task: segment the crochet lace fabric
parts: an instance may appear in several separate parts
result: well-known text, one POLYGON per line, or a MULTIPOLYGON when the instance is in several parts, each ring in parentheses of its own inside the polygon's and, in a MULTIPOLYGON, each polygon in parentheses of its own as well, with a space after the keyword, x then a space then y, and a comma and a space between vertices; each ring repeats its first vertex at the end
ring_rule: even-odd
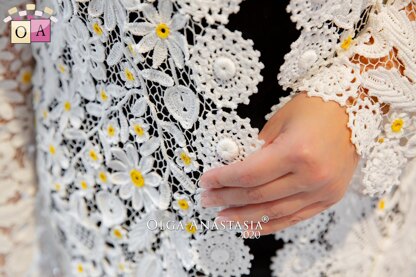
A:
MULTIPOLYGON (((242 119, 235 112, 237 105, 249 102, 249 96, 257 92, 263 66, 251 40, 226 28, 228 15, 237 12, 241 0, 163 0, 155 1, 133 0, 59 0, 39 3, 53 7, 59 20, 53 27, 52 43, 32 46, 38 67, 33 79, 37 128, 37 167, 43 199, 43 215, 49 219, 53 233, 57 236, 56 250, 63 266, 61 275, 88 276, 238 276, 249 273, 252 256, 240 236, 232 231, 199 230, 196 226, 212 223, 217 210, 200 208, 197 186, 200 174, 210 168, 242 160, 263 145, 248 119, 242 119), (185 228, 179 231, 149 227, 149 222, 173 221, 185 228)), ((415 189, 405 180, 383 198, 372 200, 354 191, 364 181, 368 192, 390 191, 390 186, 397 185, 401 171, 407 159, 412 157, 412 70, 415 66, 415 3, 399 1, 387 4, 358 0, 293 0, 289 6, 294 20, 304 31, 299 41, 295 43, 279 78, 283 86, 336 101, 348 107, 353 138, 358 150, 367 160, 362 170, 358 171, 351 190, 342 202, 316 217, 276 235, 287 242, 272 261, 274 276, 340 276, 347 272, 349 276, 360 276, 362 272, 390 276, 399 273, 410 277, 416 265, 413 256, 416 238, 410 228, 416 224, 413 210, 415 189), (387 124, 384 131, 378 127, 387 124)))
POLYGON ((355 144, 357 152, 365 161, 361 170, 363 192, 372 196, 387 193, 399 184, 403 169, 408 160, 415 157, 416 125, 413 119, 416 109, 415 86, 416 74, 416 51, 415 4, 411 1, 376 1, 292 1, 287 9, 293 13, 292 18, 303 31, 301 36, 292 46, 292 51, 286 55, 279 77, 280 84, 285 88, 290 88, 295 91, 305 91, 308 95, 321 97, 326 101, 335 101, 345 107, 350 119, 348 125, 352 132, 351 140, 355 144))
MULTIPOLYGON (((0 27, 0 276, 23 276, 31 267, 37 250, 34 213, 36 189, 35 185, 34 154, 33 112, 30 94, 33 65, 31 50, 29 46, 15 45, 10 45, 8 24, 1 22, 0 27)), ((8 15, 5 5, 0 4, 0 14, 1 20, 8 15)), ((11 7, 19 5, 24 1, 9 1, 11 7)))

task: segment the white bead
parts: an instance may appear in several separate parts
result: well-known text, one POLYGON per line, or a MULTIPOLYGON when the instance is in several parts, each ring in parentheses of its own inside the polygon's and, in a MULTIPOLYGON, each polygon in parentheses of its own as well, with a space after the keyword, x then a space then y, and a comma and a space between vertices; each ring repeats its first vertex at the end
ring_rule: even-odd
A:
POLYGON ((304 69, 308 69, 309 68, 317 61, 318 57, 317 53, 313 50, 308 50, 302 54, 300 58, 299 63, 300 68, 304 69))
POLYGON ((224 81, 228 80, 232 78, 236 75, 236 68, 235 64, 230 58, 224 57, 220 57, 215 60, 213 67, 214 73, 216 77, 224 81))
POLYGON ((233 140, 229 138, 222 138, 218 143, 216 148, 217 152, 217 153, 220 157, 221 158, 226 161, 232 161, 236 159, 239 155, 240 150, 238 144, 233 140))
POLYGON ((211 257, 213 261, 215 261, 219 263, 227 261, 230 257, 230 255, 226 249, 218 248, 220 249, 213 249, 212 254, 211 252, 211 257))

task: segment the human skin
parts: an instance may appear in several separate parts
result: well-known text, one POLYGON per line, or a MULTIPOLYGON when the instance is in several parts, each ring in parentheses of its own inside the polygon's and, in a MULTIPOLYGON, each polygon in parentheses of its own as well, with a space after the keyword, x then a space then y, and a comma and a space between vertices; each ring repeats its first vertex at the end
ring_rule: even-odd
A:
POLYGON ((270 220, 267 224, 262 223, 261 236, 276 232, 312 217, 327 209, 342 199, 346 192, 359 160, 354 147, 350 140, 350 131, 347 126, 348 116, 343 108, 334 102, 325 102, 319 97, 309 97, 302 93, 294 98, 272 117, 260 133, 260 139, 265 141, 264 146, 243 161, 210 170, 203 175, 200 180, 200 186, 205 189, 201 196, 202 206, 207 207, 230 207, 219 212, 217 222, 234 221, 241 222, 248 221, 261 222, 263 216, 268 216, 270 220))

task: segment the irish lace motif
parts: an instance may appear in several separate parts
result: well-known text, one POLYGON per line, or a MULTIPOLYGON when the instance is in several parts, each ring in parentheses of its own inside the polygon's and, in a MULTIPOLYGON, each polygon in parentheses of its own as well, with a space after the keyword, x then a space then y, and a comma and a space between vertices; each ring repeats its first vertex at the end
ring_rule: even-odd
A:
POLYGON ((53 1, 60 20, 53 28, 53 43, 49 45, 35 45, 34 51, 38 66, 34 83, 41 94, 36 104, 38 129, 37 136, 40 181, 49 201, 49 211, 54 231, 59 237, 61 247, 75 276, 198 276, 202 275, 221 276, 240 276, 249 272, 252 256, 242 240, 233 233, 196 229, 197 224, 213 222, 215 214, 201 208, 198 201, 197 184, 200 174, 209 168, 241 160, 258 149, 263 143, 257 138, 258 130, 252 128, 248 119, 241 119, 234 110, 241 103, 248 104, 249 96, 257 92, 257 85, 262 79, 260 72, 263 66, 251 40, 245 39, 241 33, 228 31, 222 24, 226 23, 229 14, 238 11, 239 1, 210 1, 162 0, 156 1, 108 0, 53 1), (183 227, 177 231, 151 227, 151 222, 161 222, 174 221, 183 227), (51 56, 52 61, 43 58, 51 56))
MULTIPOLYGON (((197 183, 201 173, 209 168, 243 159, 261 146, 256 130, 250 127, 249 120, 240 118, 235 111, 237 104, 246 103, 261 80, 260 72, 263 67, 251 41, 238 32, 231 32, 224 27, 229 14, 238 11, 239 0, 218 1, 186 0, 60 0, 51 2, 61 21, 54 25, 52 44, 33 46, 38 66, 34 78, 38 152, 38 171, 46 215, 58 241, 56 253, 64 271, 76 276, 239 276, 249 273, 252 256, 243 241, 230 232, 217 232, 197 229, 203 223, 212 223, 216 210, 201 208, 197 183), (152 225, 175 221, 179 231, 172 231, 152 225)), ((399 180, 403 164, 415 154, 415 139, 407 126, 412 126, 411 100, 414 47, 401 51, 398 43, 384 37, 383 32, 392 32, 394 40, 405 31, 406 43, 411 43, 415 4, 410 1, 388 1, 388 5, 371 1, 293 0, 290 7, 298 26, 308 30, 294 46, 280 77, 282 85, 297 91, 301 87, 328 100, 335 100, 348 107, 357 148, 370 158, 358 170, 351 189, 343 201, 320 215, 277 234, 286 244, 272 261, 273 276, 358 276, 362 273, 413 276, 415 265, 415 192, 412 171, 399 180), (355 192, 365 179, 367 192, 391 191, 384 196, 371 199, 355 192), (386 177, 390 183, 401 182, 400 187, 374 186, 386 177), (376 60, 362 64, 366 53, 376 60), (389 22, 405 24, 399 28, 389 28, 389 22), (384 12, 387 18, 377 20, 384 12)), ((292 98, 292 93, 274 111, 292 98)))

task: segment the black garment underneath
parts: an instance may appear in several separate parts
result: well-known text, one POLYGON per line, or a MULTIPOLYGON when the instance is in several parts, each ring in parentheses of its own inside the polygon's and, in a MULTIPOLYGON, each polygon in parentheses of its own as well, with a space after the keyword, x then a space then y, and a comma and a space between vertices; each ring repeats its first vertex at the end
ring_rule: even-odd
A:
MULTIPOLYGON (((282 90, 277 81, 277 75, 284 60, 284 55, 290 51, 290 46, 299 36, 299 32, 295 29, 295 24, 290 21, 290 15, 285 11, 289 0, 246 0, 242 2, 240 13, 230 16, 230 23, 226 26, 231 30, 237 30, 242 32, 244 39, 253 39, 255 49, 261 52, 261 60, 266 67, 261 72, 264 78, 263 82, 258 85, 259 92, 251 97, 249 105, 239 105, 238 114, 242 117, 251 119, 252 126, 261 130, 266 122, 264 116, 270 112, 271 106, 278 103, 278 98, 289 93, 282 90)), ((246 244, 250 246, 254 258, 250 276, 261 277, 266 277, 271 276, 270 264, 271 262, 271 257, 275 255, 276 250, 282 247, 284 243, 275 240, 274 236, 270 235, 256 240, 246 240, 246 244)))

